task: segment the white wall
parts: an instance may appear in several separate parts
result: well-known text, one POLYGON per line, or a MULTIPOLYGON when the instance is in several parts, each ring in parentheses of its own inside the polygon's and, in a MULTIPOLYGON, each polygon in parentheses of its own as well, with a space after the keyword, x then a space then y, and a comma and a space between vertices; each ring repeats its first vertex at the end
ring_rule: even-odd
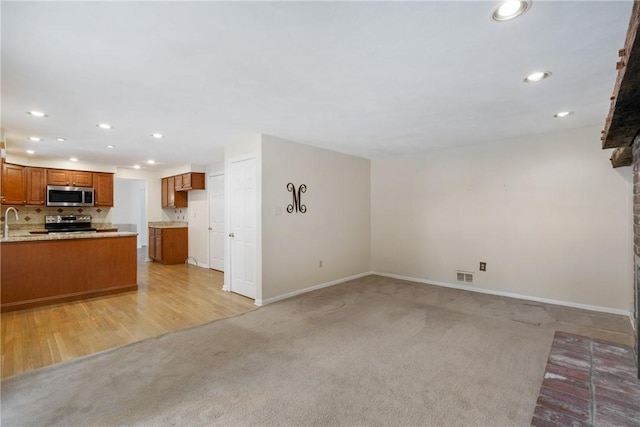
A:
POLYGON ((162 221, 161 194, 161 186, 160 177, 161 173, 153 169, 149 170, 138 170, 126 168, 118 168, 114 178, 117 179, 141 180, 145 182, 146 188, 146 201, 147 221, 162 221))
MULTIPOLYGON (((193 190, 188 192, 188 202, 189 206, 188 211, 188 255, 196 260, 197 265, 201 267, 208 268, 209 233, 208 229, 209 225, 208 214, 209 210, 207 194, 207 190, 193 190)), ((193 264, 193 259, 188 261, 193 264)))
POLYGON ((608 159, 611 153, 600 149, 599 128, 585 128, 481 145, 433 151, 424 154, 376 160, 372 161, 372 271, 456 285, 456 269, 474 272, 474 287, 527 296, 629 311, 633 300, 631 168, 613 169, 608 159), (487 262, 487 272, 478 272, 479 261, 487 262))
POLYGON ((134 181, 120 179, 114 179, 114 208, 112 208, 112 222, 115 223, 127 224, 133 222, 133 214, 127 205, 131 202, 132 187, 129 183, 134 181))
POLYGON ((312 287, 367 273, 370 269, 370 160, 282 140, 263 134, 262 141, 262 289, 263 303, 278 299, 284 295, 293 294, 312 287), (307 185, 307 192, 302 194, 301 201, 307 208, 306 213, 287 213, 287 205, 292 203, 292 193, 288 192, 286 187, 289 182, 294 183, 297 189, 301 183, 307 185))

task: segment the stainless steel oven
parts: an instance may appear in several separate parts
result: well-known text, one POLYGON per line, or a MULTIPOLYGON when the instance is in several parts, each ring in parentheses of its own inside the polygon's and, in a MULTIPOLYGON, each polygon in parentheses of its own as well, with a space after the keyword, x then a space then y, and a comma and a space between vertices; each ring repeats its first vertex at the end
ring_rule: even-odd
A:
POLYGON ((95 233, 97 229, 91 226, 91 215, 45 215, 45 230, 47 230, 49 234, 54 233, 76 233, 80 232, 85 233, 95 233))

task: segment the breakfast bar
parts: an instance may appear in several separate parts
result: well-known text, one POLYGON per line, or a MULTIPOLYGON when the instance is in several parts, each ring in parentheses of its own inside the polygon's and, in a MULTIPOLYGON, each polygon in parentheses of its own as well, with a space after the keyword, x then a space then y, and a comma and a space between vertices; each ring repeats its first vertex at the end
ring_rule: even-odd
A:
POLYGON ((136 232, 104 232, 99 233, 49 234, 35 234, 23 233, 3 239, 0 246, 1 312, 10 311, 81 299, 137 290, 137 265, 136 232))

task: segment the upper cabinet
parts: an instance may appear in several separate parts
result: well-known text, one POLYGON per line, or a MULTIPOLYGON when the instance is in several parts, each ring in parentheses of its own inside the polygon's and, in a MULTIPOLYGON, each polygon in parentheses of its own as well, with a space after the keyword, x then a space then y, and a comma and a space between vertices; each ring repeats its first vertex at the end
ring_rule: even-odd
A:
POLYGON ((26 167, 19 165, 2 163, 2 188, 1 203, 8 205, 24 205, 45 206, 45 169, 34 167, 26 167))
POLYGON ((1 171, 2 175, 1 188, 1 203, 8 205, 24 205, 26 200, 25 188, 25 170, 24 166, 6 163, 2 163, 1 171))
POLYGON ((1 168, 2 178, 0 188, 0 203, 7 205, 46 206, 46 191, 47 185, 54 185, 84 187, 95 187, 94 200, 96 207, 114 207, 114 174, 110 173, 53 169, 49 169, 37 167, 31 167, 7 163, 2 163, 1 168))
POLYGON ((69 186, 80 187, 93 187, 93 177, 94 173, 86 171, 67 170, 55 169, 47 169, 47 185, 69 186))
POLYGON ((25 182, 26 180, 25 195, 26 205, 41 206, 45 206, 46 192, 46 169, 37 167, 25 167, 25 182))
POLYGON ((110 207, 114 207, 114 194, 113 190, 114 186, 114 177, 112 173, 93 173, 93 182, 95 193, 94 192, 95 206, 110 207))
POLYGON ((164 208, 168 206, 168 178, 162 178, 161 183, 161 204, 162 208, 164 208))
POLYGON ((175 186, 175 176, 171 176, 173 177, 162 178, 162 208, 182 208, 188 206, 187 193, 185 192, 180 192, 176 191, 175 186))
POLYGON ((162 208, 177 208, 188 207, 188 202, 187 191, 201 189, 205 189, 205 173, 195 172, 188 173, 162 178, 161 183, 162 193, 161 197, 162 203, 162 208))
POLYGON ((205 189, 205 173, 193 172, 175 176, 175 191, 185 191, 201 189, 205 189))

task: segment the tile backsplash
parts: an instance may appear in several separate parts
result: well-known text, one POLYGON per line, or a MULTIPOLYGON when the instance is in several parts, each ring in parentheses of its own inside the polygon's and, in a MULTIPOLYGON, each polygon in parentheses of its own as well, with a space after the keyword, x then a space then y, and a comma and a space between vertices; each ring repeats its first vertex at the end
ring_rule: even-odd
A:
MULTIPOLYGON (((9 218, 10 224, 14 224, 22 226, 31 226, 43 228, 46 215, 72 215, 83 214, 92 216, 92 224, 97 225, 111 223, 111 208, 95 207, 40 207, 14 206, 18 212, 19 219, 16 221, 11 213, 9 218)), ((6 210, 9 206, 1 205, 2 211, 0 215, 0 221, 4 224, 5 219, 4 215, 6 210)))
POLYGON ((188 208, 179 208, 177 209, 164 209, 163 211, 166 216, 172 221, 180 221, 178 222, 188 221, 188 208))

